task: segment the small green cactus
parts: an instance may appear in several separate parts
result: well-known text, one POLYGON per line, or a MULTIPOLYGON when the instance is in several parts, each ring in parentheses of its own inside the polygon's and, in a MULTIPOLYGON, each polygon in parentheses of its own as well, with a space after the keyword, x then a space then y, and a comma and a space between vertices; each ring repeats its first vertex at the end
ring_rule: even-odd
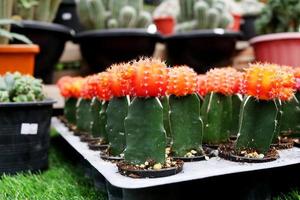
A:
POLYGON ((143 164, 150 159, 156 161, 154 162, 164 164, 165 162, 166 135, 164 128, 163 119, 163 109, 161 104, 158 98, 143 98, 135 97, 132 101, 129 107, 128 114, 125 120, 126 145, 126 149, 124 153, 125 162, 126 161, 132 164, 143 164))
POLYGON ((135 9, 133 7, 129 6, 124 6, 120 11, 119 19, 120 25, 123 28, 133 28, 135 26, 137 19, 137 13, 135 9))
POLYGON ((239 132, 235 147, 239 151, 246 149, 251 149, 255 150, 259 153, 266 154, 270 148, 270 145, 272 141, 278 124, 277 120, 279 109, 278 101, 272 101, 258 100, 255 98, 250 96, 246 96, 243 101, 241 107, 239 126, 239 132))
POLYGON ((207 19, 208 23, 207 24, 207 28, 212 29, 217 28, 219 24, 221 19, 219 11, 215 8, 210 8, 207 12, 207 19))
POLYGON ((114 156, 119 156, 124 150, 126 146, 125 132, 124 123, 125 117, 127 116, 129 103, 129 98, 125 96, 126 97, 121 97, 119 98, 115 97, 110 100, 106 111, 107 117, 107 121, 106 130, 108 135, 109 145, 109 150, 111 155, 114 156))
POLYGON ((64 115, 69 123, 74 124, 76 124, 76 110, 77 98, 69 98, 65 99, 64 115))
POLYGON ((207 27, 207 22, 208 24, 207 17, 207 13, 209 6, 205 1, 200 1, 196 3, 194 7, 195 18, 197 19, 198 27, 199 29, 203 29, 207 27))
POLYGON ((78 104, 77 103, 76 116, 76 122, 77 130, 86 133, 91 133, 91 123, 93 118, 91 110, 91 99, 86 99, 80 98, 78 104))
POLYGON ((204 124, 204 128, 203 143, 212 145, 211 144, 215 145, 227 142, 230 136, 232 119, 232 101, 231 96, 226 96, 222 94, 212 92, 206 95, 203 104, 201 108, 201 114, 204 124))
POLYGON ((169 96, 170 112, 170 121, 173 145, 172 146, 172 150, 175 156, 180 157, 184 157, 189 151, 194 150, 199 151, 197 152, 202 152, 203 123, 200 117, 200 102, 199 97, 195 94, 185 96, 177 97, 173 95, 169 96))

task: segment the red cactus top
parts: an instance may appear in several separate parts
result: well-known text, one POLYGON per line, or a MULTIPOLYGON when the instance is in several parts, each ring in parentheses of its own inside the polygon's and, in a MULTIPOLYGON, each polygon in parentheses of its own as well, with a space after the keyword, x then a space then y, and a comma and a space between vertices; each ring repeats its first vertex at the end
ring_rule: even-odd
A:
POLYGON ((167 93, 171 95, 181 96, 185 96, 189 94, 193 94, 193 93, 197 92, 197 75, 192 68, 190 68, 186 66, 180 66, 178 67, 170 68, 169 71, 169 79, 168 84, 167 93))
POLYGON ((296 84, 295 78, 293 73, 287 68, 272 64, 252 64, 246 71, 245 75, 244 88, 245 94, 255 97, 262 100, 269 100, 277 98, 284 101, 289 99, 293 96, 296 84))
POLYGON ((61 78, 60 78, 58 82, 57 81, 57 85, 59 88, 62 96, 66 98, 72 98, 70 97, 78 98, 80 97, 80 93, 82 85, 84 81, 85 80, 81 77, 75 77, 65 76, 61 78))
POLYGON ((197 91, 200 96, 204 97, 208 92, 207 80, 207 76, 202 74, 200 75, 198 75, 197 79, 198 91, 197 91))
POLYGON ((112 95, 111 88, 111 83, 110 79, 111 77, 109 72, 103 72, 96 74, 96 75, 95 79, 98 81, 95 81, 99 84, 96 84, 96 89, 95 93, 97 97, 101 100, 107 101, 111 99, 112 95))
POLYGON ((143 97, 155 97, 164 96, 166 92, 167 87, 168 75, 168 70, 165 63, 159 60, 155 59, 144 58, 146 59, 141 59, 132 63, 132 65, 128 71, 129 71, 129 75, 131 79, 132 95, 132 96, 143 97))

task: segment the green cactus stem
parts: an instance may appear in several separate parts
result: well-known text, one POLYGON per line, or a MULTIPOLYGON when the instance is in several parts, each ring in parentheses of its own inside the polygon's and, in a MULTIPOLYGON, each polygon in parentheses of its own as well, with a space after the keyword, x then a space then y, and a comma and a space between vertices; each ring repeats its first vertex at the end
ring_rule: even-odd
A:
POLYGON ((172 137, 173 142, 172 149, 174 156, 182 157, 186 155, 189 151, 194 150, 199 151, 197 152, 202 152, 203 123, 200 117, 200 102, 199 97, 195 94, 179 97, 172 95, 169 97, 170 111, 170 121, 172 137))
POLYGON ((106 21, 108 14, 106 12, 105 7, 101 0, 94 0, 90 2, 90 7, 91 13, 88 13, 93 20, 91 20, 93 23, 93 27, 95 27, 97 29, 104 29, 106 26, 106 21))
POLYGON ((107 119, 107 115, 106 111, 108 106, 108 102, 107 101, 103 101, 101 107, 99 118, 99 131, 100 135, 98 136, 102 139, 102 143, 105 144, 109 143, 108 142, 108 135, 106 129, 107 119))
POLYGON ((240 109, 243 98, 241 95, 233 95, 232 98, 232 121, 231 125, 232 125, 231 131, 231 135, 232 135, 236 136, 238 133, 239 123, 239 119, 240 109))
POLYGON ((80 98, 80 99, 77 105, 76 117, 76 121, 77 129, 78 130, 85 133, 90 133, 91 131, 92 114, 91 109, 91 99, 86 99, 80 98))
POLYGON ((75 125, 76 123, 76 105, 78 100, 76 99, 78 98, 74 98, 70 97, 72 98, 68 98, 65 100, 64 115, 69 123, 75 125))
POLYGON ((221 16, 220 18, 220 14, 218 10, 214 8, 210 8, 207 12, 207 27, 208 29, 212 29, 217 28, 220 22, 221 16))
POLYGON ((164 129, 163 118, 163 108, 158 98, 143 98, 135 97, 131 103, 129 107, 128 114, 125 120, 126 144, 126 149, 124 153, 125 159, 128 162, 132 164, 144 164, 148 160, 153 160, 157 163, 165 163, 166 134, 164 129))
POLYGON ((198 23, 198 27, 199 29, 203 29, 207 27, 207 12, 209 7, 207 3, 204 1, 199 1, 195 4, 194 9, 194 14, 196 19, 198 23))
POLYGON ((117 20, 113 18, 111 19, 109 19, 107 24, 107 28, 110 29, 118 28, 119 27, 119 23, 118 20, 117 20))
POLYGON ((232 15, 230 13, 226 13, 222 15, 220 19, 219 27, 225 29, 232 23, 233 19, 232 15))
POLYGON ((119 97, 121 98, 114 97, 109 101, 108 106, 106 112, 107 116, 107 120, 106 131, 107 131, 110 149, 109 150, 111 155, 114 156, 119 156, 124 150, 126 146, 125 131, 124 123, 125 117, 126 117, 128 112, 128 108, 130 101, 128 97, 119 97))
POLYGON ((230 136, 232 119, 232 100, 231 96, 227 96, 220 94, 211 92, 213 93, 206 95, 201 109, 201 115, 203 120, 204 126, 203 143, 207 144, 211 144, 215 145, 227 142, 230 136))
POLYGON ((276 104, 278 111, 276 119, 275 129, 273 137, 272 144, 275 144, 280 142, 280 140, 279 140, 282 121, 283 112, 282 109, 282 102, 280 100, 276 100, 276 104))
POLYGON ((49 9, 50 11, 51 1, 52 0, 41 0, 43 1, 39 1, 39 5, 37 6, 35 10, 35 14, 34 18, 39 21, 47 21, 50 16, 49 9))
POLYGON ((131 6, 124 6, 120 11, 119 19, 120 25, 121 27, 126 28, 131 28, 135 27, 135 26, 137 19, 137 13, 135 9, 131 6))
POLYGON ((169 144, 171 144, 172 140, 170 127, 170 116, 169 112, 170 110, 169 101, 169 97, 167 96, 165 96, 160 98, 160 101, 163 107, 163 116, 164 128, 166 132, 167 142, 169 144))
POLYGON ((287 102, 284 102, 282 106, 282 111, 283 113, 281 121, 281 127, 280 129, 282 134, 284 135, 299 134, 300 132, 300 102, 299 104, 300 97, 300 93, 298 92, 297 92, 294 97, 294 98, 287 102))
POLYGON ((119 17, 120 10, 125 6, 127 5, 127 0, 110 0, 109 3, 109 7, 110 13, 112 18, 118 19, 119 17))
POLYGON ((238 151, 249 149, 255 150, 259 153, 266 154, 270 148, 270 145, 272 141, 277 124, 278 126, 277 117, 279 110, 278 102, 274 100, 275 101, 271 101, 257 100, 256 98, 249 96, 245 96, 241 106, 239 126, 239 130, 238 137, 236 142, 235 149, 238 151))
POLYGON ((144 0, 128 0, 128 5, 132 7, 136 10, 137 15, 141 15, 140 14, 143 9, 143 6, 144 0))
POLYGON ((196 20, 191 20, 193 21, 188 21, 180 23, 181 24, 176 25, 175 30, 176 28, 176 32, 184 32, 193 30, 197 27, 198 21, 196 20))
POLYGON ((93 119, 91 123, 91 131, 92 135, 94 138, 98 138, 101 137, 101 127, 100 116, 100 112, 102 108, 102 103, 98 98, 94 97, 92 100, 91 105, 91 110, 93 117, 93 119))
POLYGON ((193 19, 194 17, 194 8, 195 0, 179 0, 180 6, 180 21, 189 21, 193 19))
POLYGON ((136 25, 137 28, 146 28, 150 25, 152 21, 152 17, 150 13, 146 11, 141 11, 139 14, 136 25))

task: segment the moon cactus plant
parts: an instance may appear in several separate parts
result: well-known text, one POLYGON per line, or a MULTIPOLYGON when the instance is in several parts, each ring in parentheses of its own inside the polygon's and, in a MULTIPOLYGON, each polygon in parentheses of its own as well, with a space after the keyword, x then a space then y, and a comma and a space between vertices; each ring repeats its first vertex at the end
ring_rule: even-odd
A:
POLYGON ((165 155, 166 141, 166 134, 163 121, 163 107, 158 97, 164 96, 167 88, 168 70, 164 62, 153 59, 141 59, 133 63, 131 69, 132 74, 131 79, 132 93, 133 99, 129 106, 128 114, 125 120, 126 150, 125 148, 124 155, 125 161, 131 164, 138 165, 142 165, 146 162, 156 163, 160 165, 165 163, 166 159, 165 155))
POLYGON ((253 64, 246 70, 244 84, 244 90, 245 96, 241 106, 238 137, 235 145, 235 149, 239 154, 243 151, 253 151, 264 156, 266 155, 270 149, 270 145, 280 125, 281 110, 282 102, 290 100, 293 97, 295 85, 295 79, 292 73, 276 65, 264 64, 253 64))
MULTIPOLYGON (((242 80, 242 73, 239 72, 232 68, 221 68, 219 69, 213 69, 206 73, 205 77, 206 81, 206 91, 203 91, 203 89, 199 90, 199 95, 206 94, 204 98, 203 104, 201 108, 201 115, 203 119, 204 124, 204 128, 203 143, 211 145, 218 145, 227 142, 230 136, 232 128, 232 124, 237 122, 233 122, 232 96, 238 94, 240 89, 240 84, 242 80)), ((203 88, 201 85, 198 87, 203 88)))
POLYGON ((194 157, 198 154, 203 154, 202 145, 203 128, 203 124, 202 120, 200 116, 200 101, 197 95, 197 74, 190 68, 186 66, 182 66, 169 69, 169 75, 168 88, 167 92, 170 96, 169 95, 170 115, 170 121, 171 135, 173 144, 172 147, 172 151, 175 157, 194 157))
POLYGON ((60 90, 61 95, 65 98, 64 116, 65 116, 67 121, 71 124, 75 125, 76 123, 76 107, 77 101, 80 96, 80 90, 83 82, 83 78, 81 77, 75 77, 65 76, 60 79, 57 83, 57 85, 60 90))

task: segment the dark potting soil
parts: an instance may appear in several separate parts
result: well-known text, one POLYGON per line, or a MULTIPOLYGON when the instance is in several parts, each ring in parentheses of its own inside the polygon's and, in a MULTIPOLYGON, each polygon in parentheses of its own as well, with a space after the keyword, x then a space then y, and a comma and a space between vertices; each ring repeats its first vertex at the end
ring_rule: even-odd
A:
POLYGON ((288 149, 293 148, 294 144, 294 142, 292 138, 289 138, 285 137, 283 138, 279 138, 278 142, 274 144, 271 144, 271 147, 273 147, 278 150, 288 149))
POLYGON ((237 152, 234 148, 233 142, 232 144, 222 145, 221 144, 218 150, 219 152, 218 156, 227 160, 238 162, 258 163, 267 162, 273 161, 279 158, 279 155, 276 149, 275 148, 271 148, 263 158, 253 158, 245 156, 256 152, 256 151, 252 149, 244 150, 247 153, 243 154, 241 152, 243 151, 237 152))
POLYGON ((154 169, 154 166, 156 163, 150 160, 148 161, 149 165, 143 167, 143 165, 133 165, 125 161, 121 161, 117 163, 118 171, 119 169, 120 174, 133 178, 156 178, 169 176, 174 175, 182 171, 184 163, 182 160, 180 160, 172 161, 170 165, 164 164, 161 167, 161 169, 154 169))

